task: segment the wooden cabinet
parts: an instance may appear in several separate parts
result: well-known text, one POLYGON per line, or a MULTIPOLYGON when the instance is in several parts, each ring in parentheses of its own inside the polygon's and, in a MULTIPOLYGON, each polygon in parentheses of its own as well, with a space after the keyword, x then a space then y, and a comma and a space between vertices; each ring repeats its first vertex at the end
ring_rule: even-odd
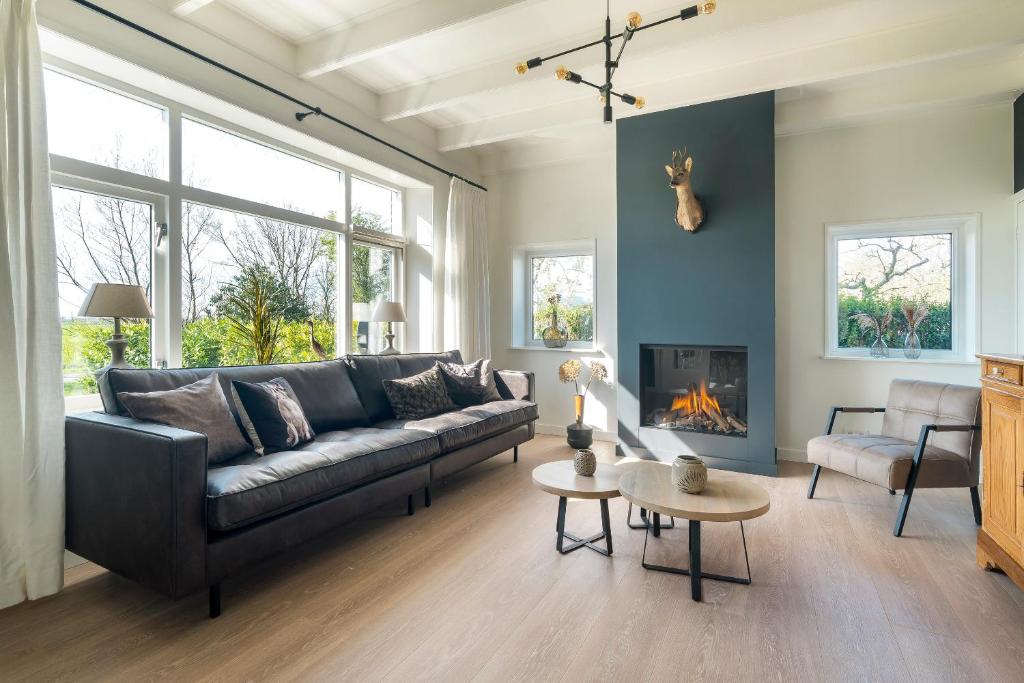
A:
POLYGON ((982 355, 982 440, 983 524, 978 536, 977 557, 979 565, 989 569, 999 569, 1007 573, 1019 587, 1024 588, 1024 387, 1020 386, 1024 372, 1024 356, 1000 355, 982 355))

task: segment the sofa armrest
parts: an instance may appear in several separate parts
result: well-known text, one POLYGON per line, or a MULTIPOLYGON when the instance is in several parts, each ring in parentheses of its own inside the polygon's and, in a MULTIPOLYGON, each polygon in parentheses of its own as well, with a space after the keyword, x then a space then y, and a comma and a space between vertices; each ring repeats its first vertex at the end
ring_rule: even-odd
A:
POLYGON ((535 377, 533 372, 509 370, 495 370, 494 373, 497 387, 500 395, 506 400, 527 400, 535 403, 535 377))
POLYGON ((69 414, 66 419, 66 547, 71 551, 106 568, 177 599, 206 586, 206 518, 207 439, 205 435, 155 423, 95 412, 69 414))

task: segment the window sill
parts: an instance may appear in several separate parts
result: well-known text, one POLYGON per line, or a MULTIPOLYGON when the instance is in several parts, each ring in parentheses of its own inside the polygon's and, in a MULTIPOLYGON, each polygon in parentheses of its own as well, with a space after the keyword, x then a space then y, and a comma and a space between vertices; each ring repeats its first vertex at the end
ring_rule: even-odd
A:
POLYGON ((550 348, 543 346, 535 346, 513 345, 506 348, 507 350, 514 351, 537 351, 563 353, 588 354, 603 353, 600 349, 594 347, 588 348, 550 348))
POLYGON ((878 358, 862 356, 824 355, 818 357, 823 360, 836 361, 846 361, 919 365, 953 365, 980 366, 979 360, 975 359, 941 358, 930 358, 909 359, 902 357, 878 358))

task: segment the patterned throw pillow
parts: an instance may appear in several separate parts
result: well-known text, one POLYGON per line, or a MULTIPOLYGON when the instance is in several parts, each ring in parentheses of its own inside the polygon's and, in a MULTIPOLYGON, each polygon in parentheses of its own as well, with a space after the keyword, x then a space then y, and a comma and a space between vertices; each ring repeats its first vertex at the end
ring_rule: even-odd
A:
POLYGON ((275 378, 266 382, 254 383, 232 380, 231 393, 240 418, 255 451, 260 455, 271 452, 289 449, 313 439, 315 435, 291 386, 284 378, 275 378))
POLYGON ((212 373, 207 377, 188 385, 172 390, 145 392, 118 392, 117 397, 133 418, 152 421, 207 435, 207 458, 210 463, 218 463, 250 450, 230 409, 216 373, 212 373))
POLYGON ((477 405, 488 402, 501 400, 494 378, 490 360, 481 359, 473 363, 465 365, 438 361, 436 365, 441 371, 450 395, 455 403, 462 407, 477 405))
POLYGON ((413 420, 448 411, 456 408, 449 395, 441 371, 436 366, 417 375, 403 379, 383 380, 384 389, 393 410, 398 419, 413 420))

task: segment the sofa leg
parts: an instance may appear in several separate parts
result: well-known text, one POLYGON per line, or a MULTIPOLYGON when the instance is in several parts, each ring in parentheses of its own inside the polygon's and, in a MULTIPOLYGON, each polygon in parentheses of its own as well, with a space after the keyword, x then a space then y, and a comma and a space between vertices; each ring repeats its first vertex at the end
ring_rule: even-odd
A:
POLYGON ((896 495, 896 491, 893 489, 889 489, 889 491, 890 495, 894 496, 896 495))
POLYGON ((980 500, 977 486, 972 486, 970 489, 971 498, 975 521, 978 526, 981 526, 982 522, 982 513, 980 500))
POLYGON ((519 457, 518 450, 518 446, 513 447, 513 462, 516 463, 518 462, 518 455, 519 457))
POLYGON ((813 498, 821 469, 821 465, 815 465, 813 470, 808 489, 807 496, 808 499, 813 499, 813 498))
POLYGON ((209 615, 210 619, 219 617, 221 614, 221 587, 219 583, 218 584, 214 584, 209 587, 209 615))
POLYGON ((407 512, 408 516, 414 515, 414 504, 413 495, 409 494, 407 497, 407 512))
POLYGON ((424 506, 428 508, 431 506, 432 499, 431 498, 431 491, 428 485, 424 490, 424 506))

